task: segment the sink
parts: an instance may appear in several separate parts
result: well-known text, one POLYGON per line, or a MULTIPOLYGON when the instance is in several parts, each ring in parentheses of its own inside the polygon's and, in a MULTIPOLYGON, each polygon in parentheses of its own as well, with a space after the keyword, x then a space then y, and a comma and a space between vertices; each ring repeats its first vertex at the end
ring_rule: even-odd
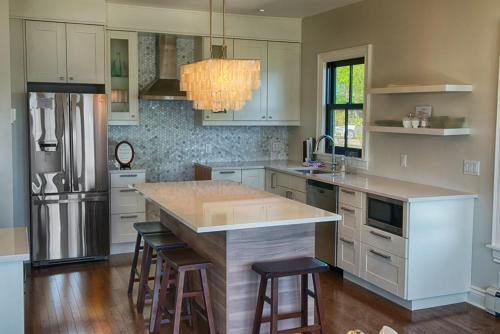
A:
POLYGON ((314 169, 293 169, 293 171, 306 175, 325 174, 332 174, 334 173, 330 170, 314 169))

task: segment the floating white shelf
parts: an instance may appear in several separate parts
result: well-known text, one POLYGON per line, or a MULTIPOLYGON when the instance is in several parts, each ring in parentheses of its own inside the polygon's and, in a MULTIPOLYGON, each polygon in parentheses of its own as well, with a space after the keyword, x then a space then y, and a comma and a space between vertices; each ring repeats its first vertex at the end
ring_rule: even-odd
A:
POLYGON ((407 134, 422 135, 445 136, 471 135, 471 129, 469 128, 414 128, 393 127, 381 126, 367 126, 367 131, 371 132, 386 133, 407 134))
POLYGON ((474 89, 472 85, 456 84, 443 84, 439 85, 397 85, 380 88, 374 88, 368 89, 368 94, 393 94, 416 93, 434 93, 457 92, 470 92, 474 89))

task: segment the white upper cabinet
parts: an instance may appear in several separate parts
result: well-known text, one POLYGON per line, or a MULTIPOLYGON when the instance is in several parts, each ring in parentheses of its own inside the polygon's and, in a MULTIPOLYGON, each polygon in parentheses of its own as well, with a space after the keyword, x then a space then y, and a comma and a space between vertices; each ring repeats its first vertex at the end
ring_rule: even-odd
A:
POLYGON ((234 40, 234 59, 257 59, 261 61, 261 84, 260 88, 252 92, 252 99, 246 103, 242 110, 234 112, 234 120, 239 120, 262 121, 267 119, 267 42, 268 41, 234 40))
POLYGON ((72 83, 105 84, 105 77, 104 30, 103 26, 33 21, 26 21, 27 82, 72 83))
POLYGON ((66 71, 66 29, 64 23, 58 23, 35 21, 26 21, 26 37, 27 59, 27 80, 30 82, 47 82, 51 83, 58 82, 66 82, 67 78, 66 71))
POLYGON ((278 121, 300 121, 300 116, 300 44, 296 43, 270 42, 268 44, 268 116, 269 120, 278 121))
POLYGON ((105 44, 104 39, 104 27, 99 26, 76 24, 66 24, 67 46, 67 70, 69 83, 83 83, 104 84, 105 79, 104 62, 105 64, 104 49, 105 44))

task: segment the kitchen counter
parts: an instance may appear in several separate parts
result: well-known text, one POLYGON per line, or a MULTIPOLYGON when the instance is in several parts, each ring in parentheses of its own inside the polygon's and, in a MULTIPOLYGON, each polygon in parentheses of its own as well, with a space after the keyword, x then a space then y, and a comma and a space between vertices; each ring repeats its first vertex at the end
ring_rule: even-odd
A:
POLYGON ((254 162, 221 162, 200 164, 200 165, 209 167, 214 170, 245 169, 265 168, 327 183, 336 185, 358 191, 387 197, 407 202, 427 201, 457 199, 474 198, 478 198, 477 194, 448 189, 444 188, 398 180, 384 177, 364 174, 323 174, 305 175, 293 169, 307 169, 300 162, 288 161, 256 161, 254 162))
MULTIPOLYGON (((309 206, 266 192, 248 187, 229 181, 192 181, 181 182, 138 184, 134 188, 145 197, 159 206, 161 210, 161 221, 166 227, 198 253, 211 261, 212 265, 208 268, 208 277, 217 333, 224 334, 246 334, 252 332, 254 312, 256 305, 258 285, 258 275, 251 269, 252 263, 300 257, 315 257, 315 223, 324 222, 334 223, 340 219, 339 215, 309 206)), ((280 310, 295 310, 300 308, 300 281, 298 276, 280 278, 280 288, 287 293, 280 294, 279 305, 280 310)), ((279 322, 285 326, 293 328, 300 326, 300 319, 290 319, 279 322)), ((313 303, 309 303, 310 322, 314 313, 313 303)))
POLYGON ((283 226, 287 225, 310 224, 321 222, 337 221, 341 219, 339 215, 303 204, 266 192, 243 186, 234 182, 222 181, 193 181, 190 182, 147 183, 135 185, 134 188, 148 200, 155 203, 164 211, 178 220, 196 233, 236 230, 255 228, 283 226))
POLYGON ((0 228, 0 263, 5 262, 20 262, 24 261, 29 260, 29 246, 27 230, 25 227, 21 227, 17 228, 0 228))

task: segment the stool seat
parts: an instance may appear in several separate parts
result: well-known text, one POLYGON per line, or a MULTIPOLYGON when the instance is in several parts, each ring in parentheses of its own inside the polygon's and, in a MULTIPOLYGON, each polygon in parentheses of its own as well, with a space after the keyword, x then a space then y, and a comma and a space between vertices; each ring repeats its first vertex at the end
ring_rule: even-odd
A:
POLYGON ((325 263, 313 257, 302 257, 300 258, 290 259, 267 262, 261 262, 252 264, 252 269, 261 275, 265 276, 267 278, 290 276, 323 272, 328 270, 329 266, 325 263))
POLYGON ((171 231, 160 222, 141 222, 139 223, 135 223, 133 224, 133 228, 142 236, 146 234, 159 233, 168 233, 171 231))
POLYGON ((200 255, 193 250, 188 248, 185 249, 167 250, 158 254, 163 258, 164 261, 168 262, 171 267, 177 270, 180 267, 191 266, 195 266, 198 268, 205 268, 210 265, 210 261, 200 255))
POLYGON ((170 233, 157 233, 155 234, 146 234, 143 236, 144 242, 148 244, 152 249, 158 252, 162 250, 171 249, 182 248, 187 247, 187 244, 182 241, 172 234, 170 233))

